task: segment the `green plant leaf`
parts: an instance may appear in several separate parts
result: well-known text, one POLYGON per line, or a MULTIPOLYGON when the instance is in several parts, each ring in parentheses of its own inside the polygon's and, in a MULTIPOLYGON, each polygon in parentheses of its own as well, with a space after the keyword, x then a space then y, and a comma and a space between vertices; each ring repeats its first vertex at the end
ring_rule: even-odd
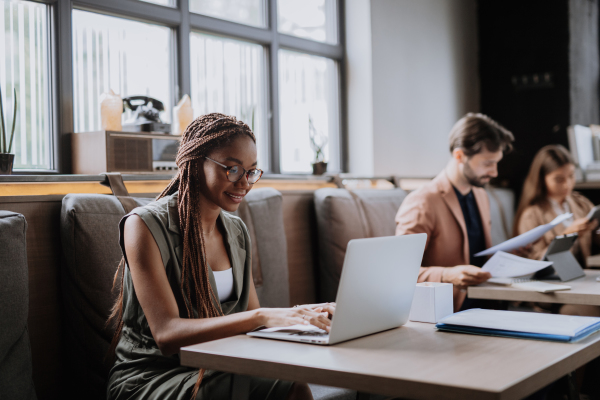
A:
POLYGON ((6 134, 3 109, 3 104, 2 91, 0 86, 0 120, 1 126, 0 124, 0 129, 2 132, 2 141, 0 144, 0 153, 6 153, 6 134))
POLYGON ((14 100, 13 115, 13 119, 11 132, 10 141, 8 147, 7 153, 11 153, 12 145, 14 137, 14 132, 16 124, 17 104, 17 95, 16 88, 14 88, 14 100))

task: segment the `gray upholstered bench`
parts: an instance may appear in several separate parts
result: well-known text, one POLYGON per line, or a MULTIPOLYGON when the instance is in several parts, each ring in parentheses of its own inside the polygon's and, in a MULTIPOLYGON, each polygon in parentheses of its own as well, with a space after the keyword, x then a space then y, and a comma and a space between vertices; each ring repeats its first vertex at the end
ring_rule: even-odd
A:
MULTIPOLYGON (((66 329, 68 335, 67 365, 73 385, 70 389, 75 393, 86 393, 86 398, 104 400, 109 367, 104 357, 109 347, 113 332, 105 323, 114 300, 114 295, 111 291, 114 273, 121 258, 121 251, 118 244, 118 222, 126 213, 116 196, 89 194, 69 194, 63 200, 61 218, 61 235, 65 262, 62 268, 61 279, 66 329)), ((262 306, 275 307, 290 307, 286 241, 283 225, 282 195, 272 188, 253 189, 247 196, 238 213, 248 227, 253 245, 253 273, 259 299, 262 306)), ((315 400, 343 400, 356 398, 356 391, 318 386, 312 386, 315 400)), ((144 205, 154 199, 134 198, 138 205, 144 205)))
POLYGON ((0 210, 0 319, 1 323, 0 336, 0 399, 13 399, 36 400, 36 395, 32 379, 31 352, 27 324, 29 305, 29 285, 26 246, 26 238, 27 224, 23 215, 12 212, 0 210))

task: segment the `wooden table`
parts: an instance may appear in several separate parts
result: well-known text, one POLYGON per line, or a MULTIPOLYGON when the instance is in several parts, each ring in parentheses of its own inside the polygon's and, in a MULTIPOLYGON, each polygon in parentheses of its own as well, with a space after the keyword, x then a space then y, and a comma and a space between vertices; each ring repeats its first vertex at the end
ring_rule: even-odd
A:
MULTIPOLYGON (((468 295, 470 298, 515 301, 525 301, 569 304, 600 305, 600 282, 596 281, 596 277, 600 276, 600 270, 584 270, 587 276, 563 283, 566 285, 571 286, 570 290, 547 293, 542 293, 518 289, 510 287, 486 283, 481 285, 468 287, 468 295)), ((551 283, 562 283, 557 281, 547 281, 551 283)))
POLYGON ((311 383, 353 389, 361 392, 418 399, 519 399, 535 392, 600 355, 600 333, 596 333, 581 341, 573 344, 521 339, 480 336, 436 331, 433 324, 409 322, 403 327, 331 346, 321 346, 240 336, 233 337, 182 348, 180 353, 182 365, 226 371, 239 374, 311 383))

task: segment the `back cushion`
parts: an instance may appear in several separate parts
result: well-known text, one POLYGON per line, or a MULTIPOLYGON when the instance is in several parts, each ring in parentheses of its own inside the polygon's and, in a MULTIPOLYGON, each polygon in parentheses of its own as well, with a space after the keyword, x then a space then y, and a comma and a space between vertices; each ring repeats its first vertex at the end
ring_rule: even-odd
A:
POLYGON ((249 231, 252 243, 252 264, 253 276, 259 301, 262 307, 290 307, 289 282, 287 255, 287 245, 283 221, 283 215, 282 196, 280 192, 272 188, 258 188, 252 190, 245 196, 245 200, 238 209, 239 215, 245 223, 249 231))
POLYGON ((0 356, 0 399, 36 399, 32 378, 31 353, 27 325, 29 303, 28 282, 28 270, 26 248, 26 236, 27 224, 23 215, 7 211, 0 211, 0 356))
MULTIPOLYGON (((113 195, 87 194, 69 194, 63 198, 61 214, 61 235, 63 251, 63 260, 61 274, 61 287, 64 313, 67 374, 70 383, 65 389, 92 399, 106 399, 106 383, 110 366, 105 358, 114 332, 112 328, 105 325, 117 293, 111 291, 115 273, 122 256, 118 241, 119 237, 118 222, 126 214, 121 204, 113 195)), ((136 198, 136 202, 140 207, 154 200, 150 198, 136 198)))
POLYGON ((353 239, 369 237, 393 236, 395 232, 395 215, 407 194, 403 189, 381 190, 357 190, 353 191, 357 198, 353 197, 348 190, 344 189, 323 188, 316 191, 314 196, 318 230, 319 246, 319 301, 335 301, 336 294, 348 242, 353 239))
POLYGON ((485 189, 487 190, 490 204, 490 209, 492 225, 491 226, 491 235, 492 245, 496 245, 503 242, 512 237, 512 233, 515 209, 515 198, 513 190, 502 188, 492 188, 490 187, 485 189))

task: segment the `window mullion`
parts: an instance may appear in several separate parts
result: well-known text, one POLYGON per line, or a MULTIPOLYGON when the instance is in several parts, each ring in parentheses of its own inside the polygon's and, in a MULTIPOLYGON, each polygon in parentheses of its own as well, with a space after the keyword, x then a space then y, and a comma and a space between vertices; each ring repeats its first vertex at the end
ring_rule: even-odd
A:
POLYGON ((343 58, 343 47, 340 45, 334 45, 310 40, 284 34, 279 34, 279 42, 282 47, 290 50, 297 51, 314 55, 324 57, 340 60, 343 58))
POLYGON ((178 29, 177 46, 173 48, 177 49, 177 56, 175 61, 177 64, 178 77, 176 82, 178 87, 173 91, 175 98, 173 104, 176 105, 180 98, 185 94, 191 95, 191 75, 190 40, 190 23, 189 0, 178 0, 178 4, 181 14, 181 21, 178 29))
POLYGON ((57 48, 55 65, 57 69, 56 74, 55 96, 58 106, 57 123, 53 125, 59 129, 55 133, 56 140, 55 141, 56 148, 54 152, 56 156, 55 164, 54 168, 59 170, 59 172, 64 174, 71 173, 71 143, 70 136, 73 131, 73 85, 72 76, 73 72, 72 59, 72 13, 71 0, 58 0, 56 7, 56 24, 55 22, 56 48, 57 48))
POLYGON ((349 158, 349 154, 347 106, 347 91, 346 80, 347 66, 345 62, 345 20, 344 16, 345 10, 345 0, 338 0, 336 9, 337 17, 336 15, 338 44, 342 50, 342 58, 338 64, 339 76, 338 74, 339 90, 338 94, 339 104, 339 163, 341 172, 347 172, 349 167, 348 162, 349 158))
POLYGON ((72 0, 73 7, 83 10, 103 13, 122 17, 130 19, 136 19, 151 23, 156 23, 170 26, 174 26, 180 23, 180 11, 174 8, 136 0, 72 0))
POLYGON ((278 62, 279 40, 279 35, 277 29, 277 0, 267 0, 269 7, 269 26, 272 38, 269 53, 269 89, 270 111, 269 115, 271 124, 269 149, 271 158, 270 161, 270 172, 276 174, 281 173, 280 158, 280 139, 279 106, 279 95, 278 91, 279 85, 279 67, 278 62))

